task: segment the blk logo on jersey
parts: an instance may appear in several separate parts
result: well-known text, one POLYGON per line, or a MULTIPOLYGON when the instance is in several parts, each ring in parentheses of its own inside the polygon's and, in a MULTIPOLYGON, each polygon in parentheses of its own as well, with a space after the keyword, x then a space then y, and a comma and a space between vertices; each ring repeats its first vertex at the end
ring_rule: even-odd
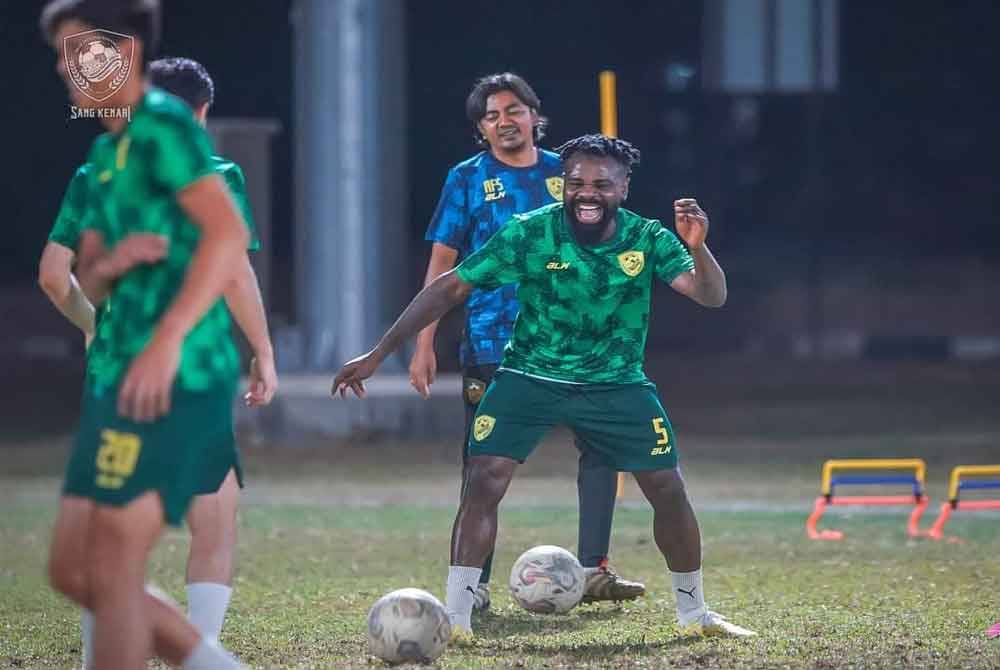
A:
POLYGON ((503 198, 506 194, 504 186, 500 178, 494 178, 483 181, 483 185, 486 202, 494 201, 503 198))
POLYGON ((569 268, 569 262, 560 262, 554 261, 546 264, 546 269, 552 271, 561 271, 565 270, 569 268))

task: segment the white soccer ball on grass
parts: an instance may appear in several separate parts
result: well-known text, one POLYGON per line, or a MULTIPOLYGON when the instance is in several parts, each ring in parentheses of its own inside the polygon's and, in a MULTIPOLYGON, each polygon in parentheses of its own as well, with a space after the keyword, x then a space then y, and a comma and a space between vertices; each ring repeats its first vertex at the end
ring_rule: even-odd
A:
POLYGON ((559 547, 548 545, 541 545, 528 550, 521 555, 515 563, 511 571, 509 583, 512 596, 521 606, 530 611, 540 613, 565 613, 577 605, 583 596, 586 582, 583 567, 572 553, 559 547))
POLYGON ((447 646, 451 635, 451 628, 448 616, 442 603, 428 592, 413 588, 404 588, 386 594, 374 604, 368 614, 367 629, 369 648, 372 654, 390 663, 412 662, 429 663, 441 655, 447 646))

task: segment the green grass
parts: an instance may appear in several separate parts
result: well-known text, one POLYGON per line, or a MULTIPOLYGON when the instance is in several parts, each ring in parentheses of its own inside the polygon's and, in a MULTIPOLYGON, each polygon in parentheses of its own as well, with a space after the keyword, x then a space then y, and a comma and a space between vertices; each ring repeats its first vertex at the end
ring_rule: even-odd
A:
MULTIPOLYGON (((519 551, 541 543, 575 546, 576 509, 562 506, 508 507, 503 512, 492 611, 476 621, 478 640, 472 649, 450 649, 435 664, 441 668, 994 668, 1000 666, 1000 642, 986 640, 983 630, 1000 615, 995 589, 1000 580, 1000 539, 996 532, 997 517, 966 515, 949 524, 949 531, 966 539, 964 545, 907 540, 903 531, 904 515, 830 515, 830 523, 849 532, 844 543, 817 543, 803 537, 803 513, 782 511, 702 512, 707 593, 710 604, 738 623, 757 629, 761 637, 748 641, 683 639, 677 635, 666 570, 650 539, 651 513, 638 506, 617 511, 613 550, 615 566, 624 575, 645 580, 650 594, 631 605, 580 607, 565 616, 534 616, 514 606, 505 589, 506 574, 519 551)), ((445 554, 453 509, 399 505, 354 508, 287 505, 248 505, 243 512, 235 594, 222 641, 253 667, 312 668, 369 668, 381 665, 366 654, 364 618, 370 605, 386 591, 411 585, 444 596, 445 554)), ((17 502, 5 506, 0 531, 0 668, 69 668, 79 665, 77 612, 46 587, 41 570, 53 514, 52 506, 17 502)), ((186 534, 171 531, 158 548, 151 569, 152 579, 182 601, 186 534)))

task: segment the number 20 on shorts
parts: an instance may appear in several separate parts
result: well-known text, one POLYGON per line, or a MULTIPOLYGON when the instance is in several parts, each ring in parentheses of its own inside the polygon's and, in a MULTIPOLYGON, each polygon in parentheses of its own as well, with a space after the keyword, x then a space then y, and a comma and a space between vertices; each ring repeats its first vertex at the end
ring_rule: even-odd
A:
POLYGON ((98 471, 96 482, 98 487, 109 489, 120 489, 124 484, 126 479, 134 472, 141 447, 141 439, 136 434, 104 429, 101 433, 101 444, 96 457, 96 466, 98 471))
POLYGON ((654 432, 660 436, 656 443, 657 446, 649 453, 654 456, 670 453, 672 447, 669 443, 669 434, 664 424, 664 417, 657 417, 652 419, 652 427, 654 432))

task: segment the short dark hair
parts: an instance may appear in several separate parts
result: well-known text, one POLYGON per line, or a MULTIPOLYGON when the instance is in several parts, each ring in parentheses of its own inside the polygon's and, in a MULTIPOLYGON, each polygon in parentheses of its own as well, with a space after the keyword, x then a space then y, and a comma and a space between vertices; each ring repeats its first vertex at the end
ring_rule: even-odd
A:
POLYGON ((159 0, 51 0, 43 9, 40 18, 40 27, 45 40, 51 43, 63 22, 70 20, 77 20, 94 27, 128 35, 139 39, 143 45, 143 66, 153 58, 159 46, 161 21, 159 0))
POLYGON ((587 134, 568 141, 556 149, 563 164, 575 154, 580 153, 601 157, 611 157, 620 163, 625 169, 627 175, 631 174, 633 167, 639 164, 641 155, 639 150, 630 143, 624 140, 599 134, 587 134))
POLYGON ((533 132, 534 141, 538 143, 544 136, 549 120, 541 115, 541 101, 533 89, 523 78, 516 74, 508 72, 503 72, 483 77, 476 82, 466 101, 466 116, 473 126, 473 135, 477 144, 482 145, 487 143, 478 128, 478 124, 486 115, 487 100, 490 96, 502 91, 510 91, 524 104, 536 112, 538 119, 533 132))
POLYGON ((210 75, 201 63, 189 58, 174 57, 160 59, 150 63, 147 69, 148 78, 152 84, 182 99, 191 107, 196 110, 206 104, 211 105, 214 101, 214 83, 210 75))

